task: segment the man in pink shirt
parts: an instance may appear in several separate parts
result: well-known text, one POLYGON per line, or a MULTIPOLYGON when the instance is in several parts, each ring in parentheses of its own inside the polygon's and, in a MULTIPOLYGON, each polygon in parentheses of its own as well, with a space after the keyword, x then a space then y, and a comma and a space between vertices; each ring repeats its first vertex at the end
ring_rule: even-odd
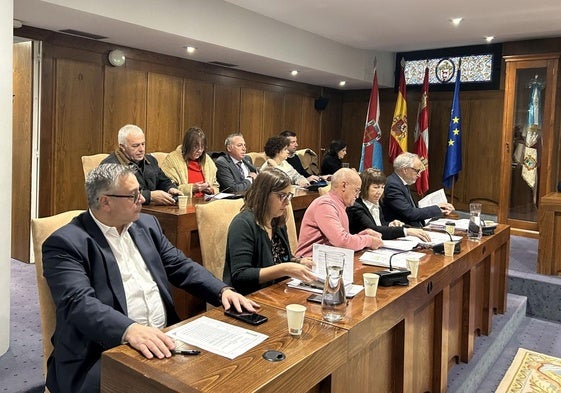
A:
POLYGON ((357 251, 366 248, 376 249, 382 246, 381 234, 368 228, 359 233, 354 235, 349 232, 349 223, 345 208, 353 205, 360 192, 361 186, 361 178, 354 169, 342 168, 334 173, 331 180, 331 190, 326 194, 314 200, 307 209, 303 218, 300 231, 298 247, 295 256, 312 256, 312 248, 315 243, 325 244, 357 251))

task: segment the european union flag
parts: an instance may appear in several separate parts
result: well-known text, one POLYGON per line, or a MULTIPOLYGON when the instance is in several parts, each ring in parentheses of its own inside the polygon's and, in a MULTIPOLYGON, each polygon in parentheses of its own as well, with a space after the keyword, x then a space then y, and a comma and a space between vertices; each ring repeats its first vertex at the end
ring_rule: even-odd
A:
POLYGON ((451 112, 451 117, 449 127, 447 143, 447 147, 444 170, 443 177, 443 185, 447 188, 451 188, 453 183, 457 181, 458 174, 462 169, 461 127, 461 118, 459 96, 461 70, 460 72, 461 62, 458 66, 451 112))

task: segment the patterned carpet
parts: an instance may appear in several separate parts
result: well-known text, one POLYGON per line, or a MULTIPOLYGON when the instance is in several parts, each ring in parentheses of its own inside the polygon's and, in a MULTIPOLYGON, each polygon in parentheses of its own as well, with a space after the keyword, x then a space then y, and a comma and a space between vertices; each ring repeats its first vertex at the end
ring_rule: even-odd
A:
POLYGON ((512 363, 500 384, 497 390, 498 393, 534 393, 532 392, 555 393, 561 391, 561 359, 536 352, 527 350, 520 347, 512 363))

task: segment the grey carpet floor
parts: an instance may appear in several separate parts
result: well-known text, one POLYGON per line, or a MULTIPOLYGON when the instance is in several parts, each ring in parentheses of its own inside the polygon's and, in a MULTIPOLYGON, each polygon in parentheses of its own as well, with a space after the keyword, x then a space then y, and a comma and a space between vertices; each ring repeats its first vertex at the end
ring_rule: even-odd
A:
MULTIPOLYGON (((11 265, 11 336, 9 352, 0 357, 0 392, 21 393, 34 393, 43 391, 42 357, 42 343, 39 319, 35 271, 34 265, 12 260, 11 265)), ((554 356, 561 357, 561 324, 532 318, 526 318, 495 364, 488 374, 484 384, 478 388, 477 392, 493 392, 513 359, 518 347, 522 347, 554 356)), ((510 269, 518 271, 531 273, 536 271, 537 251, 537 240, 521 237, 511 236, 510 269)))

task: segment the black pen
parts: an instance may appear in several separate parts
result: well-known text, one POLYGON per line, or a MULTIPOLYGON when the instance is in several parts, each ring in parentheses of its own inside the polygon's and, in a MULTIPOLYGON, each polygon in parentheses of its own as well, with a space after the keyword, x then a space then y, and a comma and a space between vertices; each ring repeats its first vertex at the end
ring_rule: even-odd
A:
POLYGON ((199 355, 201 351, 197 350, 182 350, 176 349, 171 351, 173 355, 199 355))

